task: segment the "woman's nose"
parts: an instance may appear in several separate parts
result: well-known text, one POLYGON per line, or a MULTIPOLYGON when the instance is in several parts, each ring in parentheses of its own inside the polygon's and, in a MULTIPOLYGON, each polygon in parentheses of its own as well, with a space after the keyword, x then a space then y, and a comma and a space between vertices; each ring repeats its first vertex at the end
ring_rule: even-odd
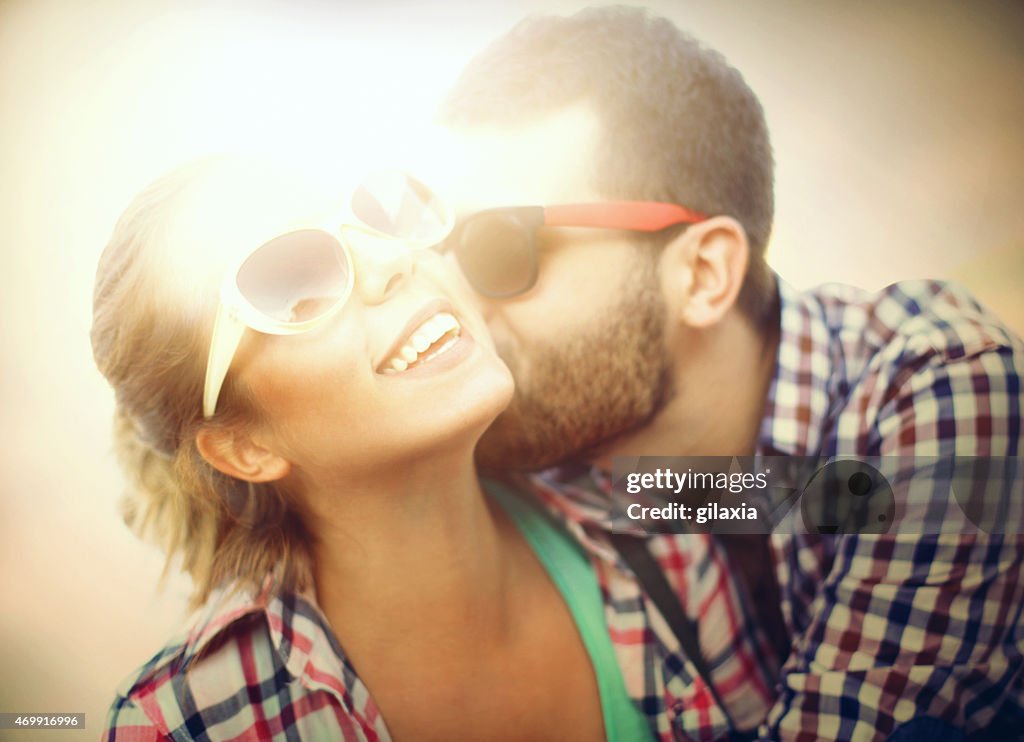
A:
POLYGON ((378 304, 386 300, 410 278, 414 271, 414 259, 411 248, 400 240, 363 236, 350 240, 351 251, 355 265, 355 290, 365 304, 378 304))

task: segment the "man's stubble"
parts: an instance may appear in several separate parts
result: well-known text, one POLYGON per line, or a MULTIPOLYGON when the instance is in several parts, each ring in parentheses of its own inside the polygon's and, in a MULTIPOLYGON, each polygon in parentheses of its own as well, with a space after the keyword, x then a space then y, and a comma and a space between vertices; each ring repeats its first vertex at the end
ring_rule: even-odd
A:
POLYGON ((510 405, 483 436, 476 450, 477 464, 486 469, 534 471, 573 459, 586 458, 621 435, 643 426, 668 402, 673 392, 665 335, 667 312, 658 282, 656 260, 645 250, 639 250, 636 269, 625 275, 616 290, 621 298, 605 316, 593 319, 591 325, 558 343, 536 342, 511 354, 499 342, 498 351, 508 363, 516 380, 516 391, 510 405))

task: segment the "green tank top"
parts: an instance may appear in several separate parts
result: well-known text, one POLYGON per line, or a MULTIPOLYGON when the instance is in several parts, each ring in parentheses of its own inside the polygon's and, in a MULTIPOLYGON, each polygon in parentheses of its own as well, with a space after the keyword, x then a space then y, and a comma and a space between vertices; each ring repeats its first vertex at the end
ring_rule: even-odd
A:
POLYGON ((528 495, 521 495, 492 480, 484 480, 484 488, 501 506, 520 530, 547 571, 569 608, 595 672, 600 699, 607 742, 637 742, 654 738, 647 718, 628 697, 625 684, 605 622, 604 606, 596 576, 588 558, 576 540, 558 524, 528 495))

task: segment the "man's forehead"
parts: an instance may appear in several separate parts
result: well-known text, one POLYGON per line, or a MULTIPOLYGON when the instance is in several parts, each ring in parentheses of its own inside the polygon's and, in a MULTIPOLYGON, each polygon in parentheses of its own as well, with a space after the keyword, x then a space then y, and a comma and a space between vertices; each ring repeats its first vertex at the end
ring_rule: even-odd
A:
POLYGON ((487 125, 454 128, 450 133, 451 157, 447 167, 445 192, 460 211, 504 205, 547 204, 571 201, 594 200, 597 196, 592 185, 600 131, 599 120, 591 108, 583 104, 574 104, 533 120, 511 125, 487 125))

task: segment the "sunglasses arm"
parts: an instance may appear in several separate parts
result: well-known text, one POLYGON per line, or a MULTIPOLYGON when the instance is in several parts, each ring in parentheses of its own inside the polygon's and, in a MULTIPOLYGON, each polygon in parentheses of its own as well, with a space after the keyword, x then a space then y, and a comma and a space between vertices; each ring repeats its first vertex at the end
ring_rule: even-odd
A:
POLYGON ((648 232, 656 232, 678 224, 695 224, 708 218, 704 214, 673 203, 637 201, 611 201, 589 204, 569 204, 543 207, 545 226, 582 226, 615 229, 625 229, 648 232))
POLYGON ((213 329, 205 377, 203 401, 203 416, 208 419, 214 415, 219 395, 228 371, 246 326, 242 321, 221 302, 219 305, 213 329))

